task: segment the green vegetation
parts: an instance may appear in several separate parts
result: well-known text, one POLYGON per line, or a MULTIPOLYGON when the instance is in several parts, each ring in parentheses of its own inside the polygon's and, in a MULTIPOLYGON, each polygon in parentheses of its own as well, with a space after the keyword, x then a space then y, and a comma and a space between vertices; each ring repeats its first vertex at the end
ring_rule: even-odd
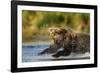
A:
POLYGON ((23 40, 24 41, 28 40, 26 41, 37 39, 33 37, 35 37, 39 35, 40 37, 40 35, 43 36, 41 35, 45 36, 48 35, 48 28, 53 27, 61 27, 65 28, 69 27, 75 30, 80 32, 84 32, 89 33, 90 31, 90 14, 88 13, 73 13, 69 12, 71 13, 67 12, 49 12, 37 11, 33 11, 23 10, 22 13, 22 22, 23 28, 22 26, 23 30, 22 29, 23 38, 22 36, 23 40))

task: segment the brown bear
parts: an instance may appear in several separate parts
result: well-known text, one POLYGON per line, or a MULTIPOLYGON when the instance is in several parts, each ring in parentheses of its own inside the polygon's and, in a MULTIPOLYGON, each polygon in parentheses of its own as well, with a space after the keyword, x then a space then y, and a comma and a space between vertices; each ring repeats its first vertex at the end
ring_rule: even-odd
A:
POLYGON ((71 52, 80 53, 84 53, 88 51, 89 53, 90 49, 90 35, 86 33, 77 33, 72 31, 72 29, 58 28, 50 28, 49 31, 51 37, 54 41, 53 45, 52 45, 48 48, 39 54, 50 53, 55 53, 51 56, 56 57, 62 56, 66 56, 70 55, 71 52), (57 51, 61 48, 63 48, 63 50, 61 51, 57 51))

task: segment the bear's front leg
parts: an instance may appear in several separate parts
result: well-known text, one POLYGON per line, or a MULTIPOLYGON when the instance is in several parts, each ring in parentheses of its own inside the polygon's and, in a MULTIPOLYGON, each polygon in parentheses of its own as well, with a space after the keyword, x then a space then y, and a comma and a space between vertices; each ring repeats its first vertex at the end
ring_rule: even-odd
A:
POLYGON ((53 57, 57 58, 61 56, 69 56, 71 52, 72 51, 66 50, 61 50, 63 51, 59 51, 51 56, 53 56, 53 57))
POLYGON ((46 54, 51 54, 57 52, 58 49, 62 47, 61 46, 56 44, 52 44, 54 45, 50 45, 50 47, 45 49, 45 50, 39 53, 39 55, 46 54))

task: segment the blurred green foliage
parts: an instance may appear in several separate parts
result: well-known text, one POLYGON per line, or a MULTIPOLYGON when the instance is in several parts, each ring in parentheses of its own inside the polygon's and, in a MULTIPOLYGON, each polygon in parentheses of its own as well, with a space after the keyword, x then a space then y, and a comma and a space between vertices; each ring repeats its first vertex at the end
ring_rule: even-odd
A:
POLYGON ((90 31, 90 14, 88 13, 79 13, 63 12, 51 12, 39 11, 35 11, 23 10, 22 13, 22 25, 23 31, 22 29, 23 37, 23 38, 28 37, 32 37, 34 35, 44 35, 48 34, 48 28, 53 27, 63 27, 65 28, 69 27, 75 30, 80 32, 84 32, 89 33, 90 31))

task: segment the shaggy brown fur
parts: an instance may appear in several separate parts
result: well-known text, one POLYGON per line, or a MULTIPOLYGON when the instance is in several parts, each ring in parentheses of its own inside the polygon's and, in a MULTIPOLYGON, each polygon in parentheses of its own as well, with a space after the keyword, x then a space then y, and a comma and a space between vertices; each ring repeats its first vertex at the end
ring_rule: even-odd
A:
POLYGON ((47 49, 45 51, 41 52, 41 54, 48 53, 56 53, 52 56, 56 57, 63 56, 68 56, 71 52, 80 53, 84 53, 88 51, 89 53, 90 49, 90 35, 85 33, 76 33, 74 32, 70 29, 56 28, 51 28, 49 29, 50 35, 54 41, 54 44, 52 45, 47 49), (64 48, 62 51, 58 51, 60 48, 64 48))

